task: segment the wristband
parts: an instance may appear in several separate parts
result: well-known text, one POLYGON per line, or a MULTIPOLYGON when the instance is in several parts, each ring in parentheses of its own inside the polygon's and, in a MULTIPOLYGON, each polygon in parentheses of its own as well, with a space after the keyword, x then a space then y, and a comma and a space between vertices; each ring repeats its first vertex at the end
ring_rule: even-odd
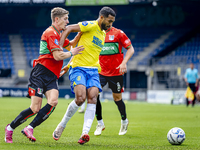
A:
POLYGON ((72 52, 70 51, 71 56, 73 56, 72 52))

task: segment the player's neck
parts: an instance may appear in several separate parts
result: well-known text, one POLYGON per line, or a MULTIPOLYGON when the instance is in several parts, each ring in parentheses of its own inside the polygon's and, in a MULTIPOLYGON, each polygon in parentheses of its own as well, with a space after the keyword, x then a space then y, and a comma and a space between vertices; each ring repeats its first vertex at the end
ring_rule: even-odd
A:
POLYGON ((98 20, 97 18, 98 24, 101 30, 103 30, 101 26, 102 22, 101 19, 98 18, 98 20))
POLYGON ((58 24, 52 23, 52 27, 53 25, 60 33, 61 29, 62 28, 58 28, 60 27, 57 25, 58 24))

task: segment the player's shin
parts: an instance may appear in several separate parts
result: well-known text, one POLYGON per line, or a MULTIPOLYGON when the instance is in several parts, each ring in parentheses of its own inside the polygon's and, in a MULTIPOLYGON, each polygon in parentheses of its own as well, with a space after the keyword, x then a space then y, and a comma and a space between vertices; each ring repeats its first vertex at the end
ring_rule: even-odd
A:
POLYGON ((62 119, 62 121, 58 124, 65 128, 67 123, 76 112, 77 111, 79 107, 75 102, 75 100, 73 100, 69 105, 65 114, 62 119))
POLYGON ((122 120, 126 120, 126 108, 124 103, 121 99, 120 101, 115 101, 115 103, 118 107, 118 109, 121 115, 122 120))
POLYGON ((14 129, 17 127, 21 124, 25 122, 26 120, 35 115, 35 113, 33 113, 33 111, 29 108, 28 108, 24 110, 15 118, 16 119, 12 121, 10 125, 11 128, 14 129))
POLYGON ((102 108, 100 100, 100 96, 99 94, 97 98, 96 111, 96 117, 98 121, 101 120, 102 120, 102 108))
POLYGON ((88 134, 89 131, 93 122, 95 116, 96 104, 87 104, 87 106, 84 117, 84 122, 82 134, 88 134))
POLYGON ((30 124, 30 126, 32 126, 34 128, 39 125, 49 117, 54 110, 56 108, 47 103, 38 113, 36 117, 34 119, 30 124))

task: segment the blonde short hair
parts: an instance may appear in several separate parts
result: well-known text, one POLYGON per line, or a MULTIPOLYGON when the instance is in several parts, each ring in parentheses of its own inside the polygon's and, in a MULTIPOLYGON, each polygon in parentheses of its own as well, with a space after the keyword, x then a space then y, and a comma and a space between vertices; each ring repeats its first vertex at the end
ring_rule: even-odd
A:
POLYGON ((54 22, 56 17, 62 18, 60 17, 62 17, 66 14, 68 14, 70 13, 66 10, 60 7, 56 7, 52 9, 51 12, 51 18, 52 22, 54 22))

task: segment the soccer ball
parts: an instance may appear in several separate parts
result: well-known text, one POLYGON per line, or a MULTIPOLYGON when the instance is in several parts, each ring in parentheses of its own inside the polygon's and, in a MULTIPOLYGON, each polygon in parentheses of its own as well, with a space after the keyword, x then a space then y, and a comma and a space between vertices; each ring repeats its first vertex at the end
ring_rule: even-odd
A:
POLYGON ((182 144, 185 139, 185 133, 181 128, 175 127, 171 129, 170 129, 167 135, 167 138, 170 144, 171 143, 173 145, 178 145, 182 144))

